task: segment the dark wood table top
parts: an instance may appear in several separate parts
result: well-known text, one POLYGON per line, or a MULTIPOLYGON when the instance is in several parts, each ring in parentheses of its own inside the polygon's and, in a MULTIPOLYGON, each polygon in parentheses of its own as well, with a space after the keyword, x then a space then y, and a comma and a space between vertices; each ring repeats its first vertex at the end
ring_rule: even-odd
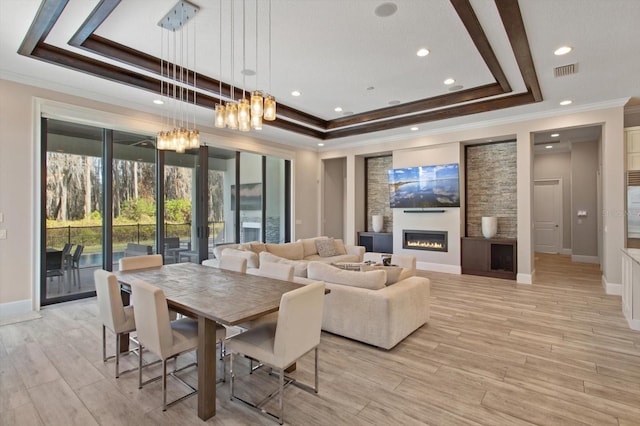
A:
POLYGON ((169 305, 179 311, 210 319, 222 324, 232 326, 254 319, 278 310, 282 294, 301 287, 300 284, 259 276, 238 273, 191 263, 181 263, 152 268, 114 272, 121 284, 127 288, 134 280, 141 279, 164 290, 169 305))

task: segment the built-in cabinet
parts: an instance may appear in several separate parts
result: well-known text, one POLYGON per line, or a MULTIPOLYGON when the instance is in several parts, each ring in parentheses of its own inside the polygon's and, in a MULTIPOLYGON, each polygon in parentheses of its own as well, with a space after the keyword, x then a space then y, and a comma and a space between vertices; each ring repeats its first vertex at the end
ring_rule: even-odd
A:
POLYGON ((627 170, 640 170, 640 127, 633 127, 631 128, 625 128, 625 137, 627 149, 627 170))
POLYGON ((622 297, 622 307, 623 313, 631 329, 640 330, 640 249, 629 249, 623 249, 622 264, 622 282, 623 286, 622 297))
POLYGON ((358 235, 359 237, 359 245, 365 247, 366 252, 393 253, 393 233, 360 232, 358 235))
POLYGON ((478 237, 463 237, 461 243, 462 252, 461 254, 462 274, 468 274, 486 276, 509 279, 516 279, 517 269, 517 263, 516 259, 517 251, 517 247, 516 240, 508 239, 489 239, 478 237))

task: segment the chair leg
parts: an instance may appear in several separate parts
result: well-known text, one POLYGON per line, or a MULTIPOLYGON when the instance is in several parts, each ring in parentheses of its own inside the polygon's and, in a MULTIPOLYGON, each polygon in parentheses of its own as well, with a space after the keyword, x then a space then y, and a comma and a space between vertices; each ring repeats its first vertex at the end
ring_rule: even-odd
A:
POLYGON ((120 337, 121 337, 120 333, 116 333, 116 341, 115 362, 115 377, 119 379, 119 369, 120 349, 120 337))
POLYGON ((234 358, 234 353, 230 353, 230 400, 233 400, 235 395, 234 394, 234 381, 235 377, 233 364, 234 358))
POLYGON ((103 358, 103 362, 105 362, 107 361, 106 350, 106 328, 103 324, 102 327, 102 344, 103 358))
POLYGON ((167 370, 166 372, 167 366, 167 360, 163 358, 162 365, 163 363, 162 380, 163 404, 163 411, 166 411, 167 407, 166 400, 166 396, 167 376, 167 370))
POLYGON ((283 423, 283 419, 284 405, 283 401, 284 387, 284 383, 285 373, 284 368, 280 370, 279 385, 280 389, 279 402, 279 413, 278 422, 281 426, 283 423))
POLYGON ((139 340, 138 342, 139 358, 139 366, 138 370, 139 380, 139 389, 142 389, 142 345, 139 340))
POLYGON ((315 393, 318 393, 319 389, 318 370, 318 347, 316 347, 315 350, 315 388, 314 386, 315 393))

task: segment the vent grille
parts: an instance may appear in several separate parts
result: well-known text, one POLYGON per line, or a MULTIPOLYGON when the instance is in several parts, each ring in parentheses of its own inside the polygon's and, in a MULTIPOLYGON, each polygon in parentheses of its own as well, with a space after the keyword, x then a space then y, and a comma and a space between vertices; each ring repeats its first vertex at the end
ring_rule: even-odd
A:
POLYGON ((627 185, 630 186, 640 186, 640 171, 628 171, 627 174, 627 185))
POLYGON ((561 77, 569 75, 574 74, 577 72, 577 64, 568 64, 570 65, 566 65, 554 68, 554 76, 557 77, 561 77))

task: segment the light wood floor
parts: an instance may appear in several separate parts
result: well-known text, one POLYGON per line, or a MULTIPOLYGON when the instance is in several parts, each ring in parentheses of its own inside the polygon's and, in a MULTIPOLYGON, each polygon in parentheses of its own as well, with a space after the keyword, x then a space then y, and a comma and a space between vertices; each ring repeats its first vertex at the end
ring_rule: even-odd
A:
MULTIPOLYGON (((620 297, 604 295, 596 265, 572 264, 567 256, 538 255, 536 261, 537 281, 533 286, 517 285, 512 281, 426 272, 420 273, 432 279, 431 321, 388 352, 323 332, 320 356, 320 394, 312 395, 293 387, 286 390, 286 420, 289 425, 456 425, 475 424, 496 425, 545 424, 640 425, 640 333, 629 330, 621 312, 620 297)), ((203 424, 196 416, 196 398, 190 398, 162 413, 160 406, 161 394, 159 381, 138 391, 136 372, 113 379, 113 363, 101 363, 100 325, 96 319, 95 299, 49 307, 41 312, 43 318, 0 327, 0 424, 37 425, 203 424)), ((218 386, 218 414, 209 424, 238 425, 275 424, 228 400, 228 385, 218 386)), ((260 384, 249 389, 253 393, 269 379, 262 373, 247 378, 247 368, 240 368, 241 380, 260 384)), ((300 362, 297 375, 305 379, 311 378, 312 360, 309 355, 300 362)), ((185 391, 174 381, 169 381, 170 399, 185 391)), ((187 378, 195 381, 194 371, 187 378)))

